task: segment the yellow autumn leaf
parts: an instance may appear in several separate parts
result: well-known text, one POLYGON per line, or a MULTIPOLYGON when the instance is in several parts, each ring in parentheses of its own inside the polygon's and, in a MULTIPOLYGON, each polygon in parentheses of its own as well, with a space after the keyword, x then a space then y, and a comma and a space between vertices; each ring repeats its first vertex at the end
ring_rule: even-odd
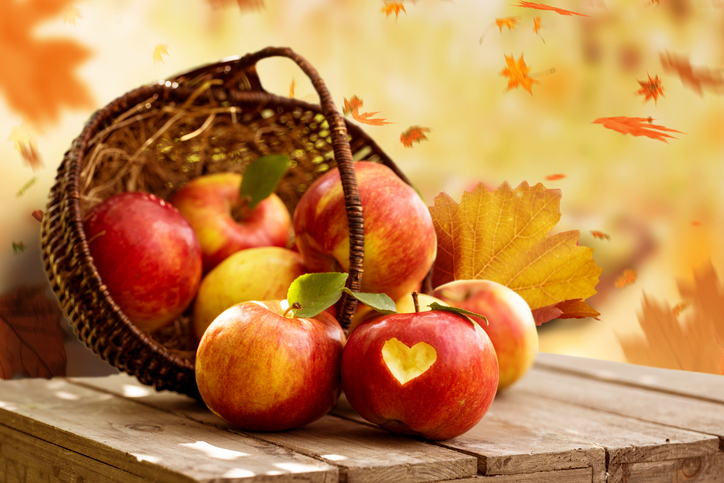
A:
POLYGON ((70 24, 76 27, 76 19, 82 19, 81 13, 79 9, 73 5, 67 5, 63 10, 63 18, 64 24, 70 24))
POLYGON ((165 44, 157 44, 154 48, 153 56, 154 64, 158 63, 159 62, 163 63, 163 59, 162 55, 168 55, 168 46, 165 44))
MULTIPOLYGON (((506 182, 491 192, 481 183, 471 192, 465 192, 459 205, 446 192, 439 195, 430 209, 438 240, 438 252, 433 273, 433 286, 460 279, 482 279, 495 281, 512 289, 522 296, 533 310, 577 299, 582 301, 596 293, 595 287, 601 270, 592 259, 593 249, 577 245, 579 231, 570 231, 548 235, 560 218, 560 190, 547 189, 539 183, 532 187, 525 181, 513 190, 506 182)), ((581 303, 576 304, 576 311, 581 311, 581 303)))

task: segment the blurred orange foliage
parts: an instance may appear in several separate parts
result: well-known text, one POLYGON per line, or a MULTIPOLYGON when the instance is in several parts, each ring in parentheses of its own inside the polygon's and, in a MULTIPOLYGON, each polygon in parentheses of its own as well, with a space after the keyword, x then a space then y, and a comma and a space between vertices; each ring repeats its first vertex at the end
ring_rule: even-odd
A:
POLYGON ((384 5, 381 10, 382 13, 386 13, 388 18, 394 12, 397 20, 400 11, 407 13, 403 4, 404 3, 393 2, 389 2, 384 5))
POLYGON ((607 234, 601 231, 596 230, 592 230, 591 233, 594 238, 601 239, 605 239, 610 241, 610 236, 607 234))
POLYGON ((389 124, 394 124, 384 119, 372 119, 370 118, 380 112, 359 113, 359 109, 363 106, 363 101, 355 95, 348 101, 345 97, 343 111, 344 115, 350 115, 357 121, 365 124, 379 126, 389 124))
POLYGON ((548 5, 536 3, 525 1, 519 1, 519 3, 517 6, 521 7, 528 8, 543 10, 553 11, 559 14, 568 16, 572 15, 576 15, 585 17, 589 17, 583 14, 554 7, 548 5))
POLYGON ((663 87, 660 80, 657 75, 652 79, 648 74, 648 81, 637 81, 641 87, 637 92, 638 95, 644 95, 645 97, 644 102, 646 102, 652 98, 653 98, 656 105, 659 95, 665 97, 663 93, 663 87))
POLYGON ((532 95, 532 84, 537 81, 528 76, 530 69, 526 64, 523 58, 523 54, 522 53, 517 63, 513 56, 504 55, 507 66, 499 74, 508 78, 508 84, 506 92, 514 88, 521 86, 532 95))
POLYGON ((630 134, 633 136, 644 136, 669 143, 665 138, 676 138, 661 131, 681 133, 685 134, 683 132, 667 128, 664 126, 651 124, 652 118, 629 117, 623 116, 600 118, 593 121, 593 123, 598 123, 609 129, 614 130, 623 134, 630 134))
POLYGON ((698 93, 700 96, 703 95, 703 89, 709 89, 717 91, 724 89, 724 73, 719 69, 718 71, 706 68, 694 68, 687 57, 673 55, 667 52, 665 53, 660 53, 660 60, 665 71, 677 73, 681 79, 683 84, 698 93))
POLYGON ((496 18, 495 21, 496 25, 498 26, 501 33, 503 27, 507 27, 509 31, 516 29, 517 21, 515 17, 505 17, 503 18, 496 18))
POLYGON ((618 288, 623 288, 636 282, 637 278, 637 270, 633 269, 625 269, 621 275, 615 280, 615 286, 618 288))
POLYGON ((428 140, 424 133, 431 132, 429 128, 417 126, 411 126, 405 131, 401 135, 400 140, 405 148, 411 148, 413 142, 420 142, 423 140, 428 140))

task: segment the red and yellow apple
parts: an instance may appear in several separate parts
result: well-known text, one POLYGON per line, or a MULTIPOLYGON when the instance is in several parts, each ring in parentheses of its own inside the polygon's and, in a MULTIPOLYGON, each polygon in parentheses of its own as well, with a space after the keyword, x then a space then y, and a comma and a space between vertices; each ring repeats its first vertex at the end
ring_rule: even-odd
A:
POLYGON ((242 249, 266 246, 286 247, 289 240, 291 221, 289 211, 277 195, 272 194, 251 210, 241 201, 240 190, 242 175, 235 173, 218 173, 205 175, 193 179, 183 186, 171 197, 170 202, 186 217, 197 234, 203 254, 204 274, 208 272, 230 255, 242 249))
POLYGON ((111 297, 129 319, 142 330, 153 331, 168 324, 182 314, 194 298, 202 276, 202 259, 200 246, 195 233, 186 219, 170 204, 151 194, 138 192, 125 192, 113 196, 96 205, 86 217, 83 224, 86 238, 94 264, 111 297))
MULTIPOLYGON (((403 181, 389 168, 379 163, 359 161, 354 164, 363 212, 364 228, 364 261, 360 292, 384 293, 396 300, 415 289, 426 276, 434 260, 437 248, 435 231, 428 208, 415 190, 403 181)), ((297 246, 310 272, 349 272, 349 259, 350 235, 343 190, 338 169, 333 169, 321 176, 307 189, 295 208, 293 223, 297 246)))
POLYGON ((363 418, 393 432, 439 440, 453 438, 469 430, 479 422, 488 410, 495 396, 498 383, 498 367, 495 351, 487 335, 480 327, 461 315, 439 310, 414 313, 401 313, 374 317, 362 323, 350 335, 342 357, 342 381, 345 394, 351 405, 363 418))
POLYGON ((332 408, 341 393, 340 366, 345 339, 344 333, 335 319, 325 312, 311 318, 294 318, 281 301, 250 301, 232 306, 216 318, 205 332, 198 347, 195 368, 196 380, 201 397, 210 410, 236 428, 252 431, 280 431, 299 427, 319 419, 332 408))
POLYGON ((534 362, 538 351, 538 337, 536 325, 530 308, 523 298, 510 288, 495 282, 484 280, 457 280, 437 287, 434 292, 435 296, 450 304, 485 316, 488 320, 488 324, 479 318, 478 321, 489 336, 497 353, 500 370, 499 389, 507 388, 525 374, 534 362))
POLYGON ((277 247, 261 247, 241 250, 229 256, 208 273, 201 281, 193 308, 193 327, 197 340, 200 340, 205 330, 217 316, 233 305, 250 300, 280 300, 286 298, 289 287, 296 278, 306 273, 301 255, 288 249, 277 247))

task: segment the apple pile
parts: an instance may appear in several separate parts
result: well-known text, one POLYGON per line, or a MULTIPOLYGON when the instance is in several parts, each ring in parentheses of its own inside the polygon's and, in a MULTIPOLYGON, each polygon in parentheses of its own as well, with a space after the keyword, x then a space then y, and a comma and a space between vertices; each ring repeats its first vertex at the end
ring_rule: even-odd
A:
POLYGON ((333 407, 343 389, 353 408, 364 418, 391 431, 431 439, 449 439, 470 430, 484 416, 498 391, 511 385, 530 368, 537 352, 537 332, 530 309, 524 300, 509 288, 485 280, 459 280, 436 288, 434 294, 417 294, 434 262, 437 250, 436 234, 430 212, 418 193, 383 164, 358 160, 354 165, 364 217, 365 235, 362 286, 358 294, 344 287, 349 267, 350 232, 340 173, 334 168, 317 179, 303 194, 292 214, 272 191, 288 166, 287 156, 266 156, 249 165, 244 174, 222 173, 203 175, 188 182, 165 201, 147 193, 119 193, 96 206, 83 221, 92 259, 109 294, 127 317, 141 330, 153 332, 189 312, 198 346, 195 365, 196 380, 202 399, 210 410, 237 428, 253 431, 279 431, 299 427, 320 418, 333 407), (334 317, 335 305, 344 291, 360 301, 347 336, 334 317))

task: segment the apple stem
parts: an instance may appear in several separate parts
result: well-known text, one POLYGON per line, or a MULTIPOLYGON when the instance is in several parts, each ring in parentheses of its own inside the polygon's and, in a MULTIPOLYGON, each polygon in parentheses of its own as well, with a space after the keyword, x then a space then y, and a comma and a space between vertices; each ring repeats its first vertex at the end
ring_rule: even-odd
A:
POLYGON ((283 314, 284 317, 294 317, 294 313, 293 312, 291 316, 289 315, 288 315, 291 311, 295 311, 301 309, 302 305, 298 302, 294 302, 292 305, 287 308, 283 314))
POLYGON ((413 290, 412 295, 415 311, 417 313, 421 312, 420 311, 420 307, 418 297, 418 292, 413 290))
POLYGON ((251 199, 248 195, 247 197, 241 199, 239 203, 231 207, 231 215, 234 220, 238 222, 242 221, 248 217, 252 210, 249 206, 251 199))

